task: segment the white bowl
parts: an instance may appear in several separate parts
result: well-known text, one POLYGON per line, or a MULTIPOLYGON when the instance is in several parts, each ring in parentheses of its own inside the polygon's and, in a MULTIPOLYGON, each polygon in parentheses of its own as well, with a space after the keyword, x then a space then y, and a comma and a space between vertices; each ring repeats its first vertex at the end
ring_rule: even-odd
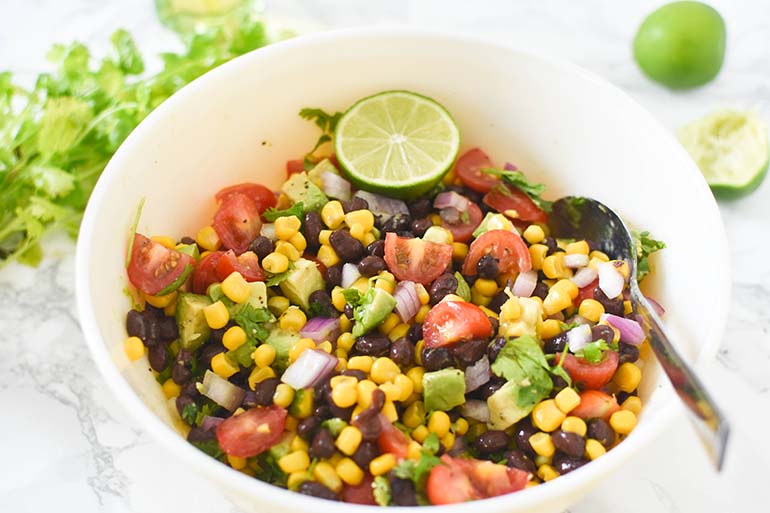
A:
MULTIPOLYGON (((511 161, 548 186, 547 197, 575 194, 596 197, 616 209, 632 224, 650 231, 669 245, 656 261, 656 275, 648 280, 657 298, 667 307, 666 324, 678 345, 689 357, 711 356, 724 329, 730 292, 726 240, 716 204, 697 168, 673 137, 628 96, 605 81, 572 65, 535 57, 500 46, 460 36, 395 29, 369 29, 324 33, 290 40, 243 56, 195 81, 159 107, 130 136, 111 161, 94 190, 83 221, 77 252, 77 293, 81 324, 94 359, 117 398, 169 451, 227 491, 244 510, 299 512, 320 508, 331 513, 366 507, 325 502, 268 485, 222 465, 187 443, 176 431, 174 415, 143 359, 131 364, 123 353, 125 314, 130 307, 124 265, 128 225, 141 198, 147 198, 139 228, 142 233, 182 236, 208 223, 214 210, 213 193, 224 186, 246 180, 276 187, 282 182, 285 160, 303 155, 319 135, 316 128, 296 115, 305 106, 341 111, 357 99, 386 89, 409 89, 431 96, 448 108, 460 126, 464 147, 482 146, 497 162, 511 161)), ((656 365, 648 365, 641 393, 645 406, 634 433, 608 454, 570 474, 543 485, 498 498, 446 507, 441 511, 487 512, 556 511, 567 507, 659 434, 680 407, 656 365)))

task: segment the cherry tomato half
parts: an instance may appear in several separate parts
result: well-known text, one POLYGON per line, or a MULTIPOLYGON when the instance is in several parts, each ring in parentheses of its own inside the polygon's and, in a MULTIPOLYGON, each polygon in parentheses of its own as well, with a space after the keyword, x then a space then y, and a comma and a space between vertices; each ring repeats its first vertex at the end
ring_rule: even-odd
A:
POLYGON ((262 185, 251 183, 243 183, 231 186, 222 189, 216 193, 215 198, 219 203, 223 202, 230 194, 237 193, 243 194, 251 198, 255 203, 260 213, 264 212, 267 208, 275 207, 277 199, 274 192, 262 185))
POLYGON ((452 253, 452 246, 448 244, 442 244, 415 238, 409 238, 401 237, 392 232, 387 232, 385 240, 384 258, 389 269, 399 280, 408 280, 427 285, 441 275, 451 263, 452 253))
POLYGON ((431 308, 426 317, 423 324, 423 335, 426 348, 432 348, 451 345, 462 341, 480 338, 487 338, 492 335, 493 327, 487 315, 477 306, 471 303, 464 302, 444 301, 431 308))
POLYGON ((477 263, 485 254, 490 254, 498 260, 498 267, 500 274, 513 271, 524 272, 531 270, 531 258, 528 248, 518 233, 506 230, 491 230, 479 236, 470 246, 469 251, 463 264, 462 273, 468 275, 475 275, 477 271, 477 263))
POLYGON ((260 407, 252 408, 244 412, 230 417, 221 422, 217 428, 216 433, 219 444, 224 453, 233 456, 246 458, 255 456, 267 450, 277 443, 282 438, 287 412, 284 408, 274 405, 266 408, 260 407))
POLYGON ((587 390, 580 394, 580 405, 571 411, 570 415, 579 417, 585 420, 589 420, 595 418, 601 418, 607 421, 612 414, 620 409, 618 404, 616 398, 598 390, 587 390))
MULTIPOLYGON (((603 359, 599 362, 594 364, 568 353, 565 356, 563 367, 568 373, 574 382, 580 383, 587 389, 591 389, 596 390, 607 384, 612 378, 618 366, 619 358, 617 351, 608 350, 604 352, 603 359)), ((555 360, 557 364, 562 356, 558 353, 555 360)))
POLYGON ((134 237, 128 271, 129 280, 136 288, 149 295, 155 295, 161 293, 165 294, 169 293, 182 284, 193 268, 194 260, 188 255, 166 247, 161 244, 150 239, 143 235, 136 233, 134 237))
POLYGON ((473 148, 462 155, 458 158, 455 168, 456 174, 467 187, 479 192, 489 192, 500 180, 496 176, 481 172, 481 169, 493 167, 492 163, 488 156, 481 150, 477 148, 473 148))
POLYGON ((436 505, 461 503, 470 500, 497 496, 518 491, 525 487, 529 479, 528 472, 487 461, 483 461, 470 458, 453 458, 447 455, 442 455, 440 464, 433 467, 426 483, 426 492, 430 503, 436 505))
POLYGON ((219 281, 223 281, 233 272, 239 272, 247 282, 264 281, 266 276, 259 264, 259 260, 256 254, 251 251, 247 251, 238 256, 231 250, 229 250, 219 258, 216 268, 216 274, 219 281))
POLYGON ((213 219, 212 225, 220 239, 224 248, 233 250, 237 255, 246 251, 253 240, 260 234, 261 225, 259 205, 248 195, 238 192, 234 192, 227 195, 223 200, 213 219))
POLYGON ((221 251, 213 251, 201 259, 196 266, 193 272, 192 285, 192 291, 197 294, 205 294, 209 285, 216 282, 220 281, 217 271, 219 261, 226 252, 221 251))
POLYGON ((487 205, 501 213, 503 213, 508 210, 515 210, 518 214, 518 219, 528 222, 547 223, 548 219, 548 215, 534 203, 529 196, 517 188, 505 183, 501 183, 494 186, 484 197, 482 201, 487 205))
POLYGON ((467 209, 461 215, 460 221, 456 223, 448 223, 442 219, 442 226, 447 229, 452 233, 454 242, 468 242, 472 237, 473 232, 479 225, 483 218, 482 210, 475 204, 469 201, 467 205, 467 209))

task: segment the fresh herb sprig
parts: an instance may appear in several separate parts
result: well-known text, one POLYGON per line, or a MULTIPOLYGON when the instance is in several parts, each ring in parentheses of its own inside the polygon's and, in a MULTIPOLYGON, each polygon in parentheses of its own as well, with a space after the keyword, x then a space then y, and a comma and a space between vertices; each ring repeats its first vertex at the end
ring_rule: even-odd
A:
POLYGON ((649 231, 631 231, 633 236, 637 253, 637 281, 641 282, 651 271, 649 263, 649 256, 653 253, 665 248, 666 244, 662 241, 651 238, 649 231))
MULTIPOLYGON (((544 199, 541 196, 545 190, 545 185, 530 182, 521 171, 491 168, 485 168, 480 171, 495 176, 500 177, 503 182, 514 187, 524 193, 541 209, 546 212, 550 212, 552 207, 552 202, 544 199)), ((497 188, 501 194, 510 195, 510 190, 501 184, 497 184, 497 188)))
POLYGON ((304 166, 306 170, 312 169, 317 162, 314 154, 317 149, 327 142, 331 142, 338 122, 344 113, 338 112, 330 114, 319 108, 302 108, 299 113, 300 117, 309 121, 313 121, 322 133, 315 145, 304 157, 304 166))

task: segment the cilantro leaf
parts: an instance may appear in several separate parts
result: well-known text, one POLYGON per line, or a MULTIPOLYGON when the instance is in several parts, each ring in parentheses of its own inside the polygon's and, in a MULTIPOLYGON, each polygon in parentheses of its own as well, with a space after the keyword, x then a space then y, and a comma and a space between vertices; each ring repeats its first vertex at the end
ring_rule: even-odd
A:
POLYGON ((297 216, 301 221, 303 218, 303 210, 304 206, 302 202, 298 202, 287 209, 281 210, 277 209, 273 207, 269 208, 263 213, 263 217, 269 222, 274 222, 277 218, 287 216, 297 216))
POLYGON ((410 460, 407 459, 400 462, 397 466, 393 468, 393 472, 396 477, 403 479, 409 479, 414 483, 417 490, 423 490, 425 485, 425 480, 434 466, 441 464, 441 460, 433 454, 423 450, 418 461, 410 460))
POLYGON ((198 406, 194 402, 186 405, 183 409, 181 414, 181 418, 186 422, 191 425, 195 425, 195 420, 197 416, 198 412, 198 406))
POLYGON ((354 307, 354 308, 360 305, 362 301, 362 295, 358 289, 352 288, 348 288, 341 291, 347 303, 354 307))
POLYGON ((533 337, 527 335, 508 340, 491 367, 494 374, 515 383, 518 387, 517 405, 522 409, 531 408, 550 393, 553 387, 553 383, 550 376, 551 368, 547 361, 538 341, 533 337))
POLYGON ((264 342, 269 336, 269 330, 262 324, 272 321, 273 317, 271 312, 264 308, 256 308, 246 302, 240 309, 233 319, 237 324, 243 328, 247 336, 247 340, 237 348, 229 351, 226 354, 229 359, 244 367, 251 367, 254 363, 252 359, 252 354, 260 342, 264 342))
POLYGON ((455 272, 454 276, 455 276, 458 284, 456 294, 466 301, 471 301, 471 290, 469 285, 463 276, 460 272, 455 272))
POLYGON ((286 271, 282 272, 283 273, 274 274, 267 279, 265 283, 266 286, 269 287, 275 286, 279 284, 287 278, 291 273, 292 269, 291 268, 286 271))
MULTIPOLYGON (((504 182, 526 194, 539 208, 546 212, 550 212, 552 207, 552 202, 543 199, 541 196, 545 189, 545 185, 530 182, 521 171, 515 170, 508 170, 492 168, 485 168, 480 171, 485 173, 500 177, 504 182)), ((496 186, 496 190, 505 195, 510 195, 510 192, 504 185, 500 184, 496 186)))
POLYGON ((225 455, 218 443, 216 439, 211 440, 190 442, 191 444, 203 452, 216 459, 221 461, 225 461, 225 455))
POLYGON ((653 239, 650 235, 650 231, 644 231, 640 232, 632 230, 632 234, 637 254, 637 281, 641 282, 651 271, 648 258, 651 254, 665 248, 666 244, 662 241, 653 239))
POLYGON ((257 467, 255 470, 255 476, 259 479, 275 485, 286 487, 288 476, 281 469, 275 457, 268 451, 258 454, 256 461, 257 467))
POLYGON ((588 362, 594 364, 599 363, 603 357, 604 351, 611 349, 604 340, 600 338, 600 340, 586 344, 582 349, 575 353, 575 356, 584 359, 588 362))
POLYGON ((373 486, 373 496, 377 504, 381 506, 387 506, 390 504, 392 497, 390 485, 386 477, 382 476, 378 476, 374 479, 373 486))
POLYGON ((428 452, 429 454, 434 455, 439 451, 440 447, 440 440, 435 433, 430 433, 423 442, 423 450, 428 452))
POLYGON ((313 121, 322 133, 315 145, 304 157, 304 165, 307 170, 311 169, 315 164, 314 154, 317 149, 325 143, 331 142, 336 126, 343 114, 342 112, 337 112, 333 114, 327 114, 324 110, 317 108, 302 108, 299 113, 300 117, 309 121, 313 121))
POLYGON ((560 377, 567 383, 567 386, 572 386, 572 380, 569 374, 563 366, 565 359, 566 354, 568 350, 568 347, 565 343, 565 347, 561 354, 561 357, 558 364, 554 367, 549 368, 552 375, 560 377))

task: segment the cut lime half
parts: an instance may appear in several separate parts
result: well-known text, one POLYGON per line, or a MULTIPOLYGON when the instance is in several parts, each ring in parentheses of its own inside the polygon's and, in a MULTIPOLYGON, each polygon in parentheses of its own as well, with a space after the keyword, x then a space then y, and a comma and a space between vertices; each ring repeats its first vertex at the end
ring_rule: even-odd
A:
POLYGON ((729 110, 722 110, 688 124, 680 129, 679 139, 695 161, 706 179, 715 196, 728 199, 742 197, 759 187, 767 172, 769 156, 767 127, 764 122, 752 113, 729 110))
POLYGON ((363 99, 354 104, 341 118, 335 130, 334 143, 336 156, 344 171, 354 184, 362 189, 407 199, 418 197, 433 188, 453 164, 459 151, 460 137, 458 128, 448 111, 437 102, 427 97, 408 91, 387 91, 363 99))

